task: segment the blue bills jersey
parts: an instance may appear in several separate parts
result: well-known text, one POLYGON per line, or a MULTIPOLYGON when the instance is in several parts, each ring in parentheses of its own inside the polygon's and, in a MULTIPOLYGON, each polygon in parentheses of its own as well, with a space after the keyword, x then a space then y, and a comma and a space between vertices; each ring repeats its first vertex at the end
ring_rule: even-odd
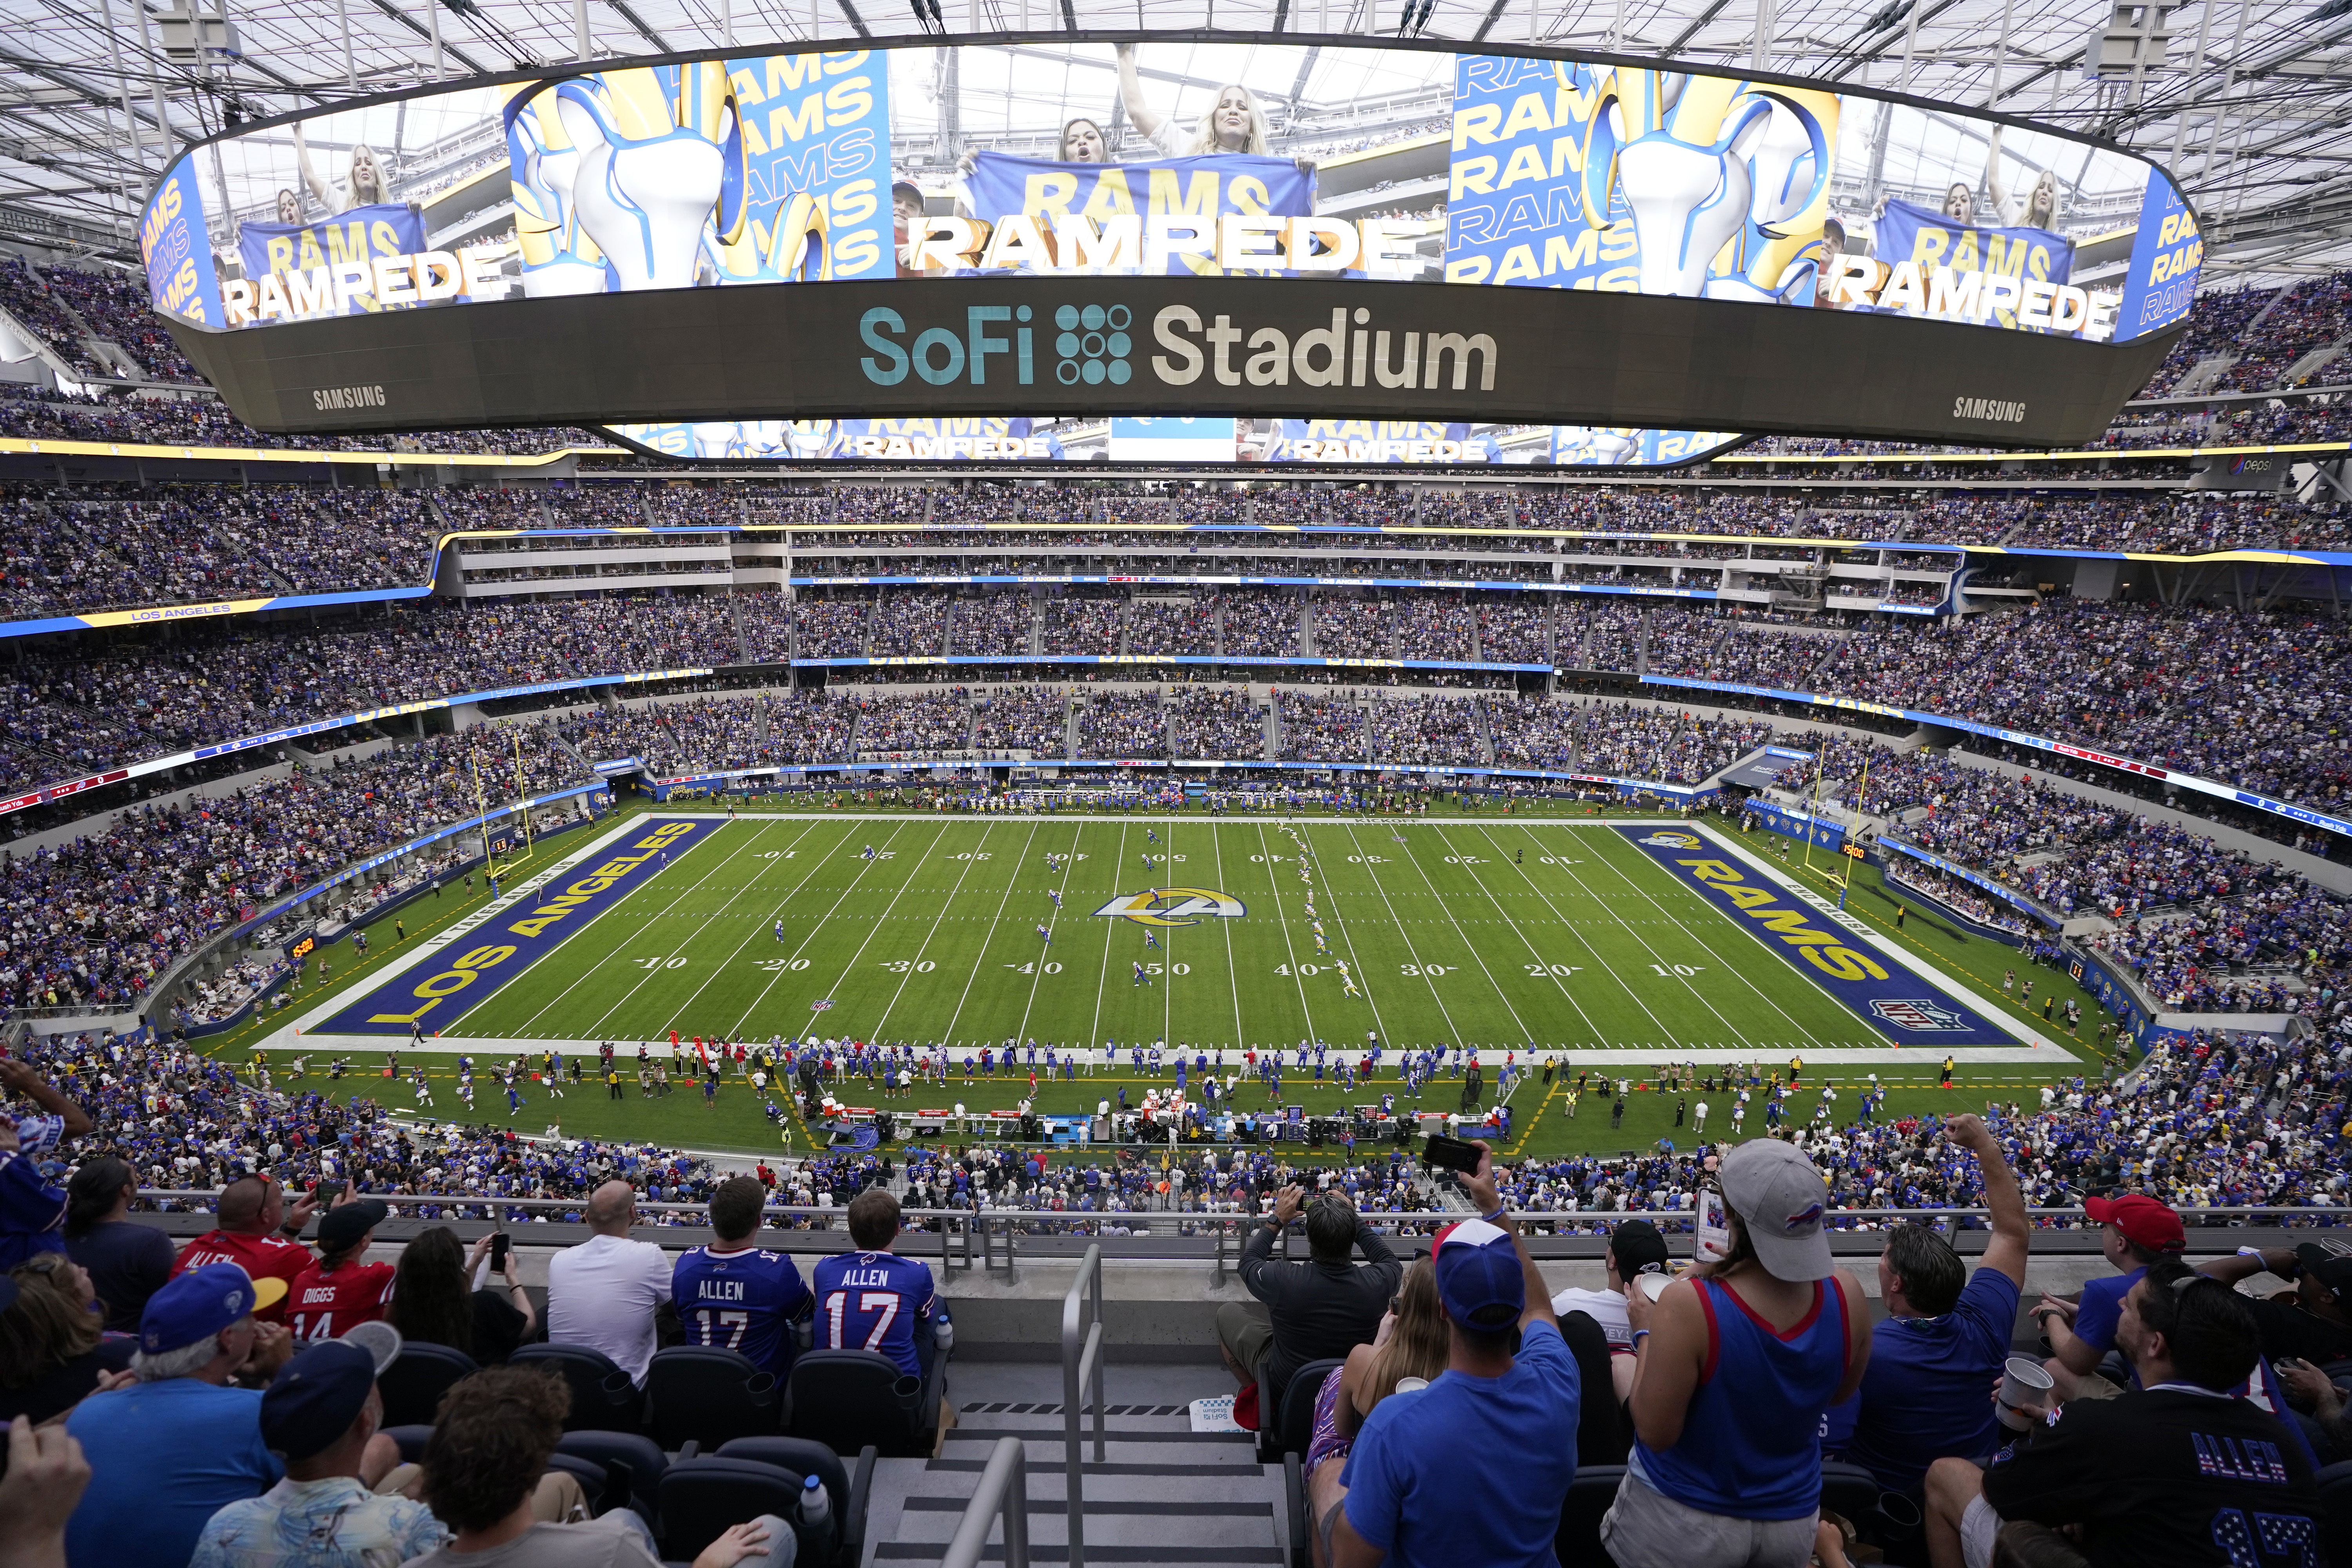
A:
POLYGON ((814 1274, 817 1301, 814 1342, 823 1348, 875 1350, 891 1357, 908 1375, 923 1374, 915 1336, 917 1321, 930 1320, 937 1306, 932 1278, 928 1266, 887 1252, 855 1252, 819 1259, 814 1274))
POLYGON ((755 1365, 782 1378, 789 1369, 793 1346, 788 1324, 806 1309, 811 1295, 788 1254, 755 1248, 724 1252, 699 1246, 686 1252, 674 1267, 673 1300, 689 1344, 730 1349, 742 1354, 755 1365))

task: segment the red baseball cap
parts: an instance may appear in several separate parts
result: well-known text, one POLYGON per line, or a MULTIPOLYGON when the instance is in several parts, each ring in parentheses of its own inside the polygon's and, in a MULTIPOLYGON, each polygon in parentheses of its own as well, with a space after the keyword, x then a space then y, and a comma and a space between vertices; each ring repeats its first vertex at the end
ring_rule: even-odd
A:
POLYGON ((2084 1202, 2087 1215, 2095 1222, 2115 1225, 2126 1239, 2146 1251, 2174 1252, 2185 1250, 2185 1232, 2179 1214, 2168 1205, 2143 1194, 2126 1194, 2111 1199, 2091 1196, 2084 1202))

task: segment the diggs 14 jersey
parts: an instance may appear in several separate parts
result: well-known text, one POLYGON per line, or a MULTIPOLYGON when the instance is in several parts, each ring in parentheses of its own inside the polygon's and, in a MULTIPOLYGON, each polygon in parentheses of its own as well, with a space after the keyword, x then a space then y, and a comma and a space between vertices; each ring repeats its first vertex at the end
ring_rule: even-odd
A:
POLYGON ((908 1375, 923 1375, 915 1337, 917 1321, 929 1320, 936 1307, 933 1279, 927 1265, 887 1252, 855 1252, 824 1258, 815 1265, 816 1322, 814 1342, 822 1348, 870 1350, 889 1355, 908 1375))
POLYGON ((293 1279, 284 1303, 287 1328, 297 1342, 341 1338, 358 1324, 383 1317, 396 1271, 390 1263, 347 1263, 330 1270, 315 1264, 293 1279))
POLYGON ((792 1355, 787 1325, 804 1310, 810 1294, 789 1255, 756 1248, 722 1252, 701 1246, 684 1253, 673 1270, 673 1300, 689 1343, 733 1350, 781 1379, 785 1373, 792 1355))

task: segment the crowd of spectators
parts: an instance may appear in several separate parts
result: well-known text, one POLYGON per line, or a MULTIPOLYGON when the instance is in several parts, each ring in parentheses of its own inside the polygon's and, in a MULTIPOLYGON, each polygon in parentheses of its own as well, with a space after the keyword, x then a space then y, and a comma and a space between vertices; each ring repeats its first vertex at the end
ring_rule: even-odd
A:
POLYGON ((1150 759, 1169 756, 1168 715, 1159 692, 1145 690, 1108 690, 1084 692, 1077 697, 1078 756, 1090 759, 1150 759))
POLYGON ((1040 647, 1045 653, 1108 656, 1120 653, 1125 605, 1121 598, 1076 591, 1045 601, 1040 647))
POLYGON ((1174 756, 1222 759, 1261 758, 1265 752, 1265 707, 1255 700, 1245 688, 1187 686, 1176 688, 1167 705, 1174 756))
POLYGON ((1317 657, 1389 659, 1396 657, 1395 606, 1391 601, 1380 597, 1356 598, 1324 597, 1313 601, 1312 648, 1317 657))
POLYGON ((1273 691, 1279 758, 1284 761, 1360 763, 1367 760, 1369 714, 1357 696, 1337 692, 1276 689, 1273 691))
POLYGON ((586 781, 585 770, 535 726, 520 727, 521 776, 504 726, 478 729, 296 768, 285 778, 250 779, 217 796, 125 811, 75 839, 22 853, 0 849, 0 884, 7 914, 0 934, 0 1006, 42 1008, 131 1005, 177 959, 219 930, 251 917, 255 906, 318 880, 368 855, 477 813, 476 769, 498 799, 586 781))
POLYGON ((1067 741, 1068 700, 1060 689, 1018 686, 973 693, 971 746, 983 755, 1001 755, 1023 750, 1047 758, 1065 756, 1067 741))
POLYGON ((966 749, 970 741, 971 714, 961 688, 948 690, 869 695, 851 700, 857 719, 852 742, 859 760, 878 760, 896 754, 936 752, 966 749))
POLYGON ((827 700, 822 691, 795 691, 720 699, 702 699, 574 710, 560 722, 561 735, 592 763, 637 757, 656 777, 675 777, 696 772, 724 771, 845 760, 856 715, 848 703, 827 700))
POLYGON ((1032 651, 1033 612, 1031 603, 1024 595, 999 593, 957 598, 952 605, 951 652, 961 655, 1025 655, 1032 651))

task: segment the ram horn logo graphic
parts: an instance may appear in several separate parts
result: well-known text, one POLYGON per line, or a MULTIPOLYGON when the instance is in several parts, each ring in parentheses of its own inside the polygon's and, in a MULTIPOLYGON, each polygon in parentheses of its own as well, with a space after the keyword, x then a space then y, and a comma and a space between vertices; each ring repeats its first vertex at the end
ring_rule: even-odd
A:
POLYGON ((1804 283, 1815 274, 1829 194, 1838 101, 1833 94, 1678 73, 1608 68, 1596 74, 1596 100, 1585 135, 1582 195, 1586 221, 1596 229, 1609 226, 1619 200, 1634 228, 1642 293, 1811 303, 1804 283))
POLYGON ((1663 830, 1642 837, 1637 842, 1653 847, 1674 849, 1696 849, 1703 847, 1702 840, 1693 834, 1679 831, 1663 830))
POLYGON ((1927 999, 1904 999, 1873 998, 1869 1005, 1873 1012, 1897 1028, 1912 1032, 1943 1032, 1964 1031, 1969 1026, 1965 1017, 1955 1010, 1927 999))
POLYGON ((1098 917, 1121 918, 1144 925, 1157 927, 1181 927, 1195 925, 1205 918, 1240 919, 1246 913, 1243 901, 1219 890, 1192 888, 1168 888, 1117 896, 1094 912, 1098 917))
POLYGON ((633 68, 569 78, 552 86, 527 89, 507 102, 507 127, 527 293, 554 294, 690 287, 705 279, 704 243, 730 247, 744 236, 749 181, 742 130, 730 80, 721 62, 711 61, 680 67, 633 68))

